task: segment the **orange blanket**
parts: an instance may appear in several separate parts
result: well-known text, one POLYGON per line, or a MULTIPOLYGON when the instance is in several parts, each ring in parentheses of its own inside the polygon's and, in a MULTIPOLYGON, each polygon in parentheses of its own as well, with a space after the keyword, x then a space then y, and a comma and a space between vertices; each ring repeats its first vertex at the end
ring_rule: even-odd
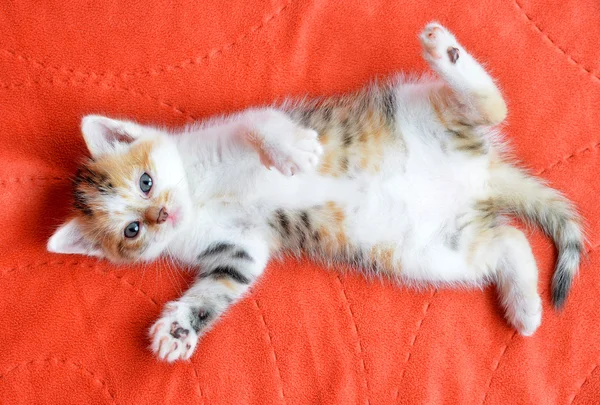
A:
POLYGON ((443 1, 273 0, 183 2, 178 0, 76 2, 67 0, 23 1, 5 0, 0 15, 0 338, 0 404, 66 403, 173 404, 388 404, 397 403, 526 404, 584 404, 600 401, 600 315, 597 302, 600 291, 600 161, 597 156, 600 143, 600 6, 597 0, 521 0, 443 1), (416 35, 430 19, 437 19, 456 33, 461 43, 488 66, 504 91, 510 110, 506 133, 512 139, 515 155, 577 203, 588 221, 589 259, 582 268, 564 312, 552 311, 547 291, 556 254, 549 240, 534 231, 529 232, 541 272, 540 283, 545 308, 543 324, 533 338, 522 338, 506 325, 492 287, 481 291, 434 290, 415 291, 291 261, 271 264, 260 284, 204 338, 191 362, 170 365, 153 360, 145 333, 166 301, 178 296, 191 276, 166 264, 145 268, 117 268, 94 259, 46 254, 45 243, 54 228, 65 219, 70 203, 70 176, 86 151, 77 126, 82 116, 94 112, 172 125, 279 99, 287 95, 326 95, 355 89, 375 76, 385 77, 398 70, 425 71, 416 35))

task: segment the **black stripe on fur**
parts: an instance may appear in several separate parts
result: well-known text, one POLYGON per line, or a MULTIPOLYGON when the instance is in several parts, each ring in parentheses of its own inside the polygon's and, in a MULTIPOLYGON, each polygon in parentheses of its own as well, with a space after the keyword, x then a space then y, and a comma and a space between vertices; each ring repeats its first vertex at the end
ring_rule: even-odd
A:
POLYGON ((250 279, 243 275, 239 270, 232 266, 222 265, 223 266, 218 266, 213 269, 206 274, 216 279, 226 278, 230 278, 235 281, 241 284, 250 284, 250 279))

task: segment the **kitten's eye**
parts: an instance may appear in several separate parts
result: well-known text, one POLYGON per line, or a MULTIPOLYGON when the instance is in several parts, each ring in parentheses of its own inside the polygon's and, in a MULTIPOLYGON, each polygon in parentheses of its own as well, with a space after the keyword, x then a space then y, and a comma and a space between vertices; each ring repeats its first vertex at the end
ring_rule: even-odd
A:
POLYGON ((124 233, 125 237, 129 238, 133 238, 137 236, 139 232, 139 222, 136 221, 129 224, 125 229, 124 233))
POLYGON ((141 177, 140 178, 140 183, 139 183, 141 191, 147 194, 151 189, 153 184, 153 180, 152 179, 147 173, 143 173, 141 177))

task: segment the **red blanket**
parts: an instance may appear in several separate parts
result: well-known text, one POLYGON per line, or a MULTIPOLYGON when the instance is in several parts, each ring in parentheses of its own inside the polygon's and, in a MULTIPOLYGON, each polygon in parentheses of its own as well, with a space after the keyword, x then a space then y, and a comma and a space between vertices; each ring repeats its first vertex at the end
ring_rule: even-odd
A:
POLYGON ((299 0, 185 2, 176 0, 78 2, 70 0, 23 1, 5 0, 0 13, 0 389, 1 404, 66 403, 173 404, 383 404, 400 403, 523 404, 592 403, 600 400, 600 328, 599 297, 600 167, 600 3, 596 0, 497 0, 469 1, 299 0), (511 110, 505 130, 519 159, 576 202, 588 220, 589 260, 583 264, 564 312, 556 314, 549 305, 548 289, 556 253, 551 242, 536 231, 529 232, 541 273, 540 284, 545 310, 541 329, 530 339, 516 335, 504 320, 493 288, 477 291, 427 289, 416 291, 291 261, 271 264, 259 285, 203 339, 192 361, 171 365, 157 362, 149 352, 146 332, 166 301, 178 296, 191 276, 169 265, 118 268, 94 259, 47 254, 44 243, 69 212, 70 176, 86 151, 77 125, 84 114, 100 113, 173 126, 214 114, 270 102, 288 95, 327 95, 355 89, 376 76, 385 77, 397 71, 425 71, 416 35, 433 18, 448 26, 471 53, 484 62, 503 88, 511 110))

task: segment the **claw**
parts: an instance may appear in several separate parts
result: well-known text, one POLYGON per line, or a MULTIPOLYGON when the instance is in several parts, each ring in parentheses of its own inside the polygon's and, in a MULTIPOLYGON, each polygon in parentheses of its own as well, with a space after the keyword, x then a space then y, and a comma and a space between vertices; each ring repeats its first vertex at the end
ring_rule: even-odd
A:
POLYGON ((168 341, 168 337, 164 336, 166 337, 161 338, 159 342, 158 350, 159 354, 162 350, 162 347, 165 342, 168 341))
POLYGON ((149 331, 150 336, 154 336, 156 334, 157 330, 161 328, 163 326, 163 322, 158 322, 151 327, 150 332, 149 331))

